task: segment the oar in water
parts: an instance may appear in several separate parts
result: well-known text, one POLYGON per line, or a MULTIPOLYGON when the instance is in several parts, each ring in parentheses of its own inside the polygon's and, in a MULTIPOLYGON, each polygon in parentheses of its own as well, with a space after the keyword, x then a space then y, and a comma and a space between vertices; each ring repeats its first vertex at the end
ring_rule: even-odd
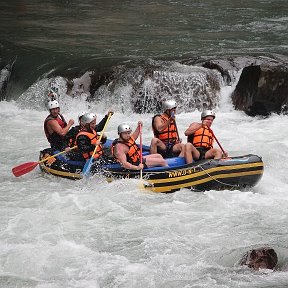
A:
MULTIPOLYGON (((93 159, 99 144, 97 144, 90 159, 87 161, 86 162, 83 169, 82 174, 83 175, 87 177, 90 175, 90 170, 93 163, 93 159)), ((112 113, 109 113, 109 114, 103 129, 98 140, 100 142, 103 136, 106 129, 106 127, 112 115, 112 113)))
POLYGON ((24 163, 13 168, 12 169, 13 174, 17 177, 21 176, 33 170, 37 165, 47 161, 48 160, 57 156, 63 154, 72 150, 78 147, 76 146, 75 146, 71 148, 70 149, 69 151, 65 151, 65 150, 54 155, 48 157, 37 162, 30 162, 24 163))

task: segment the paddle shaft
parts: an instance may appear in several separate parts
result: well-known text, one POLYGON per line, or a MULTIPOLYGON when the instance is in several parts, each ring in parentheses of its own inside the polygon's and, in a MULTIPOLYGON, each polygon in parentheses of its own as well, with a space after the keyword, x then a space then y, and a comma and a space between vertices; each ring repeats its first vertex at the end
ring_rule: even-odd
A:
MULTIPOLYGON (((175 126, 178 139, 178 140, 180 144, 180 139, 178 129, 176 122, 176 121, 174 113, 173 114, 173 121, 175 126)), ((169 125, 168 128, 169 130, 169 125)))
MULTIPOLYGON (((57 156, 67 152, 69 152, 64 150, 64 151, 58 153, 54 155, 47 157, 46 158, 41 160, 37 162, 29 162, 21 164, 13 168, 12 167, 12 171, 14 175, 14 176, 18 177, 23 175, 33 170, 37 165, 42 163, 52 158, 57 157, 57 156)), ((76 146, 75 146, 71 148, 70 151, 78 147, 76 146)))
MULTIPOLYGON (((140 164, 144 163, 143 162, 143 157, 142 152, 143 154, 143 149, 142 134, 142 125, 139 126, 140 140, 140 164)), ((144 178, 143 177, 143 169, 141 169, 140 172, 140 179, 144 178)))
MULTIPOLYGON (((93 159, 99 145, 98 143, 95 147, 95 148, 92 155, 89 160, 88 165, 85 165, 83 170, 86 170, 82 172, 86 177, 89 174, 93 159), (85 168, 86 166, 86 169, 85 168)), ((102 131, 98 140, 100 141, 98 142, 100 142, 103 136, 106 129, 106 127, 112 115, 112 113, 110 113, 109 112, 108 117, 102 131)))
POLYGON ((77 148, 77 146, 72 146, 74 147, 70 148, 71 149, 67 151, 65 150, 63 151, 48 157, 44 159, 41 159, 43 160, 36 162, 39 164, 45 162, 50 159, 56 157, 60 155, 68 152, 77 148))
POLYGON ((209 128, 211 127, 206 126, 209 130, 213 136, 221 150, 224 155, 225 155, 225 152, 223 148, 217 138, 212 130, 212 129, 209 128))

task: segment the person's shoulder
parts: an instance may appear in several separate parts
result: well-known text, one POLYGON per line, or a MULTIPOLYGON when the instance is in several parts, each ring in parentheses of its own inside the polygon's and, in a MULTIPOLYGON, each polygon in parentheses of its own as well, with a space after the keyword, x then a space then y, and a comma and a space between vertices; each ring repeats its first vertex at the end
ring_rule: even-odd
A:
POLYGON ((57 120, 54 118, 47 118, 46 121, 47 125, 50 126, 52 125, 53 126, 58 124, 57 120))
POLYGON ((119 142, 118 141, 115 145, 117 148, 118 152, 124 151, 128 149, 128 147, 125 143, 119 142))
POLYGON ((161 114, 157 114, 152 117, 152 122, 154 122, 155 120, 159 121, 157 120, 162 120, 162 116, 161 118, 162 115, 161 114))

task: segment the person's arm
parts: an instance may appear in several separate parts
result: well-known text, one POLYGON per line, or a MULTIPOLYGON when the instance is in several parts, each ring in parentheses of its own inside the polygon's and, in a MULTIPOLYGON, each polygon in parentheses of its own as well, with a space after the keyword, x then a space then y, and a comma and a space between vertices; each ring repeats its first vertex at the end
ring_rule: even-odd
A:
POLYGON ((136 140, 138 137, 140 133, 140 126, 143 126, 143 122, 142 121, 138 121, 137 127, 134 132, 133 132, 131 136, 133 137, 135 141, 136 141, 136 140))
POLYGON ((126 150, 125 152, 126 146, 120 143, 117 143, 115 147, 115 156, 118 161, 119 161, 123 168, 133 170, 140 170, 144 168, 143 164, 135 165, 132 164, 127 161, 126 152, 127 154, 126 150))
POLYGON ((174 121, 174 118, 171 117, 167 120, 169 121, 163 121, 161 117, 160 116, 156 116, 154 119, 154 128, 159 132, 163 132, 170 124, 171 123, 174 121))
POLYGON ((186 131, 184 132, 185 136, 188 136, 193 134, 199 129, 202 127, 202 123, 197 123, 195 122, 191 124, 190 125, 186 131))
POLYGON ((70 119, 66 127, 65 128, 61 128, 61 127, 57 121, 56 120, 52 120, 48 121, 47 126, 47 127, 49 130, 54 132, 61 136, 65 136, 71 127, 74 123, 74 120, 72 119, 70 119))
POLYGON ((95 131, 100 132, 103 130, 108 117, 108 115, 104 115, 106 116, 95 126, 95 131))
POLYGON ((111 114, 111 116, 115 113, 112 111, 108 111, 108 112, 102 120, 96 125, 95 130, 97 132, 101 132, 103 130, 105 125, 108 118, 108 115, 111 114))

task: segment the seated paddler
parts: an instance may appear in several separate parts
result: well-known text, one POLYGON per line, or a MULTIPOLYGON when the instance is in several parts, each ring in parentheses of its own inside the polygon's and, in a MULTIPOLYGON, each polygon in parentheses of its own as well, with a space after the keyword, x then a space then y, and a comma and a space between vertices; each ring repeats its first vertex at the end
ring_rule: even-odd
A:
POLYGON ((216 116, 215 112, 211 110, 206 110, 201 113, 201 122, 194 122, 189 125, 185 132, 185 136, 187 136, 187 141, 185 154, 186 164, 192 163, 193 160, 214 159, 221 159, 222 157, 226 157, 229 155, 225 150, 223 154, 221 150, 213 147, 214 139, 214 134, 211 128, 213 122, 216 116))
POLYGON ((152 127, 154 136, 151 141, 150 151, 152 155, 154 153, 159 153, 165 158, 175 157, 179 156, 180 157, 184 157, 185 149, 185 145, 181 142, 178 131, 176 123, 175 115, 176 113, 177 105, 175 100, 167 100, 163 102, 163 113, 154 116, 152 120, 152 127))
POLYGON ((143 124, 142 121, 139 121, 136 129, 132 134, 132 130, 128 124, 120 124, 118 127, 118 132, 119 138, 114 140, 112 146, 112 154, 115 158, 117 162, 121 164, 123 168, 131 170, 141 170, 145 168, 148 168, 156 166, 168 166, 166 161, 159 153, 144 155, 146 156, 141 157, 141 151, 140 147, 135 143, 140 134, 140 130, 143 124))
MULTIPOLYGON (((72 147, 78 144, 76 142, 76 137, 81 130, 83 129, 84 125, 82 121, 82 117, 89 112, 85 112, 83 111, 78 114, 78 121, 79 125, 74 126, 70 129, 66 135, 66 139, 68 143, 69 147, 72 147)), ((96 125, 94 130, 97 132, 101 132, 103 130, 109 114, 113 115, 114 113, 113 111, 109 110, 108 112, 102 120, 96 125)))
POLYGON ((83 127, 77 135, 76 140, 77 147, 79 152, 86 161, 90 159, 94 153, 93 159, 95 163, 102 164, 107 162, 108 160, 104 154, 102 145, 106 142, 107 138, 104 134, 100 142, 100 135, 98 135, 95 129, 96 125, 96 118, 97 120, 96 114, 92 113, 86 113, 81 117, 81 121, 83 125, 83 127), (94 154, 95 147, 96 150, 94 154))
POLYGON ((68 123, 66 123, 65 119, 61 113, 60 115, 60 107, 58 101, 54 100, 48 102, 48 108, 50 113, 46 118, 44 122, 44 131, 48 141, 50 144, 52 149, 61 151, 65 150, 68 146, 65 136, 68 132, 71 127, 74 123, 74 119, 70 119, 68 123))

